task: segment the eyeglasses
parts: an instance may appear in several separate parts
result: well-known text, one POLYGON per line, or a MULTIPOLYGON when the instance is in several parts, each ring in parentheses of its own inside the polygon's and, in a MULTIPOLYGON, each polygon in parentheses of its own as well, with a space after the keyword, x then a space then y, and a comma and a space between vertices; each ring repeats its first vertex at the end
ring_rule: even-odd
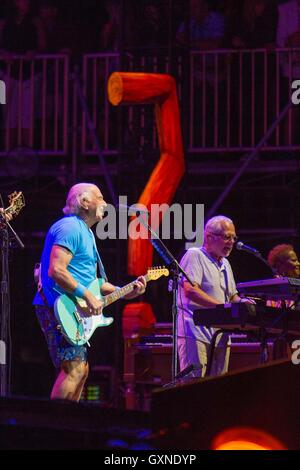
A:
POLYGON ((210 233, 215 236, 217 236, 221 238, 226 242, 231 241, 231 239, 234 243, 238 240, 238 236, 234 235, 228 235, 217 233, 212 233, 214 232, 210 233))

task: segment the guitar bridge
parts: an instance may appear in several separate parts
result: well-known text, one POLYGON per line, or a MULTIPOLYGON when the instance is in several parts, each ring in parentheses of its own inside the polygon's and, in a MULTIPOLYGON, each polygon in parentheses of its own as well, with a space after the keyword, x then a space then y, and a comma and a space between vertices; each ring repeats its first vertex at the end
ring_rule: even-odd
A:
POLYGON ((82 324, 82 319, 76 310, 73 312, 73 313, 76 319, 79 324, 82 324))

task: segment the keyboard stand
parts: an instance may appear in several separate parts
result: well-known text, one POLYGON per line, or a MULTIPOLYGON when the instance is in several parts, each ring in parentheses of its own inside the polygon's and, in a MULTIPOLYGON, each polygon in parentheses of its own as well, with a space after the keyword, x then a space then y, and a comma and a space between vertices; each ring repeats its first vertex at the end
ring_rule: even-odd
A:
POLYGON ((260 363, 263 364, 268 362, 269 360, 268 342, 268 338, 266 333, 266 329, 264 327, 260 327, 262 328, 259 328, 259 332, 260 350, 260 363))
POLYGON ((281 307, 283 314, 283 327, 282 331, 275 339, 273 343, 273 360, 285 358, 287 358, 288 354, 287 353, 288 343, 289 345, 288 336, 288 309, 285 301, 283 300, 281 303, 281 307))
POLYGON ((242 331, 241 330, 237 328, 233 329, 227 329, 223 328, 219 329, 213 334, 212 339, 210 345, 206 370, 204 376, 205 377, 207 377, 211 375, 211 371, 213 359, 214 352, 216 347, 216 341, 218 336, 223 333, 232 334, 239 333, 242 331))

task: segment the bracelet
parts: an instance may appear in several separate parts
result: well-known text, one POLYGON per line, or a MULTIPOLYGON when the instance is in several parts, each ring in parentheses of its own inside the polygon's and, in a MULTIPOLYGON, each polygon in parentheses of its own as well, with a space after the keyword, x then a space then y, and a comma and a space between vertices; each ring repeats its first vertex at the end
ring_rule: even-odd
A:
POLYGON ((83 298, 85 290, 86 290, 86 287, 79 283, 78 283, 74 291, 73 290, 73 294, 77 297, 83 298))

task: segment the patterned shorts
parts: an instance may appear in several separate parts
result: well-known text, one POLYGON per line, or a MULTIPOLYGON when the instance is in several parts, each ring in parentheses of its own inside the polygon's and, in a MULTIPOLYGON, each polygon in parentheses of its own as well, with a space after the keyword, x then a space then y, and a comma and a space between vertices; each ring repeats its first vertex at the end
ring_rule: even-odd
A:
POLYGON ((35 306, 36 310, 36 314, 42 330, 45 336, 48 345, 48 349, 54 366, 58 369, 63 361, 74 361, 87 362, 87 350, 85 346, 78 346, 70 345, 57 327, 57 322, 53 310, 44 306, 35 306))

